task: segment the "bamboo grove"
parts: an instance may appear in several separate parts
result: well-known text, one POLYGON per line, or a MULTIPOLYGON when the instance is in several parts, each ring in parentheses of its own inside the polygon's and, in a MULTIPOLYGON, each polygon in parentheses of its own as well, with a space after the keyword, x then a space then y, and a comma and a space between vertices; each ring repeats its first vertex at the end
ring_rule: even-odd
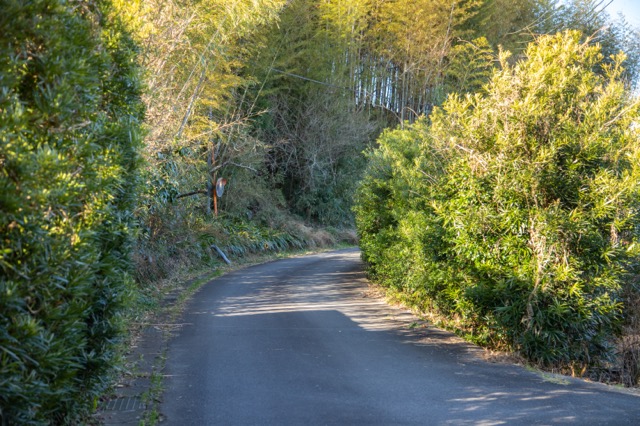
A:
MULTIPOLYGON (((525 333, 537 327, 528 310, 544 303, 542 292, 499 314, 490 307, 507 297, 494 289, 488 293, 493 305, 472 309, 486 295, 472 285, 461 289, 448 284, 456 277, 488 283, 485 275, 465 274, 465 254, 446 265, 421 257, 413 226, 429 225, 448 233, 433 209, 455 210, 455 206, 412 198, 415 191, 428 191, 414 162, 433 162, 447 137, 491 136, 482 129, 454 127, 474 109, 482 120, 498 120, 481 109, 499 100, 486 94, 522 77, 513 69, 536 51, 532 44, 546 34, 578 29, 565 42, 592 52, 574 62, 590 61, 591 100, 623 99, 635 86, 640 68, 640 45, 637 31, 622 19, 608 16, 598 0, 48 0, 0 0, 0 347, 0 417, 19 424, 70 424, 85 421, 110 383, 125 318, 164 279, 182 270, 210 267, 217 262, 212 244, 237 257, 255 251, 291 249, 333 242, 357 224, 364 254, 374 278, 419 299, 422 308, 432 305, 446 314, 471 314, 462 328, 483 344, 512 348, 543 364, 589 366, 592 352, 544 352, 554 345, 525 333), (382 269, 381 258, 398 266, 410 258, 420 262, 417 270, 382 269), (460 269, 453 275, 423 275, 433 265, 460 269), (502 317, 524 313, 525 321, 509 328, 502 317), (215 186, 222 178, 229 183, 222 199, 215 198, 215 186), (403 243, 403 262, 384 257, 403 243), (595 87, 623 91, 601 97, 595 87), (599 81, 614 75, 616 84, 599 81), (441 287, 428 287, 441 277, 441 287)), ((582 329, 594 333, 590 341, 600 360, 616 342, 601 338, 606 333, 629 337, 634 325, 624 321, 626 303, 636 295, 630 286, 618 286, 615 299, 589 301, 602 316, 580 315, 582 329), (606 326, 593 328, 589 321, 602 321, 606 326)), ((449 178, 480 185, 476 167, 468 164, 449 178)), ((614 282, 619 269, 599 269, 595 262, 585 274, 614 282)), ((444 244, 438 262, 458 250, 449 237, 429 235, 444 244)), ((542 211, 531 217, 529 236, 544 234, 542 211)), ((632 242, 628 225, 621 226, 617 241, 632 242)), ((617 143, 627 141, 626 129, 616 126, 617 143)), ((450 202, 472 203, 454 190, 450 202)), ((632 169, 618 161, 618 176, 632 169)), ((634 119, 627 110, 619 110, 628 124, 634 119)), ((456 217, 470 226, 481 219, 456 217)), ((572 269, 569 281, 576 283, 580 274, 572 269)), ((602 220, 592 235, 604 235, 602 220)), ((439 180, 443 166, 432 164, 439 180)), ((628 259, 615 250, 611 258, 628 259)), ((526 279, 513 285, 522 290, 526 279)))

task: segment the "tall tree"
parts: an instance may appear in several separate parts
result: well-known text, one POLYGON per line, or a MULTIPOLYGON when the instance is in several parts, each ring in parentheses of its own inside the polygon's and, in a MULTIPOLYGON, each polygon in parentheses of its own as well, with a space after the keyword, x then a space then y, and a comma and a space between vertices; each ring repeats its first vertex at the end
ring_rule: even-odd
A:
POLYGON ((387 106, 397 112, 401 120, 414 119, 419 115, 428 113, 434 105, 438 104, 444 99, 443 78, 447 55, 456 37, 463 35, 464 23, 473 16, 473 9, 478 3, 474 1, 426 0, 415 1, 401 0, 382 1, 375 12, 376 16, 371 35, 371 45, 376 55, 388 64, 387 75, 379 77, 389 79, 389 89, 380 96, 388 96, 387 106))
POLYGON ((261 144, 254 138, 247 137, 244 128, 247 119, 256 112, 251 108, 252 100, 245 97, 246 87, 254 82, 251 77, 242 75, 250 54, 260 47, 260 40, 252 37, 258 28, 274 20, 284 1, 278 0, 249 1, 195 0, 177 3, 160 1, 145 2, 141 1, 126 2, 118 0, 121 13, 131 18, 129 23, 143 48, 141 64, 148 70, 148 88, 145 100, 148 106, 148 124, 151 130, 146 140, 146 156, 151 165, 149 172, 153 190, 151 205, 171 200, 181 193, 206 191, 207 184, 210 193, 214 179, 221 168, 242 165, 252 168, 261 160, 255 155, 261 144), (249 103, 246 109, 243 102, 249 103))
POLYGON ((311 219, 329 223, 348 223, 350 201, 362 160, 359 154, 365 146, 373 129, 367 111, 356 101, 364 92, 359 84, 361 69, 359 60, 370 1, 355 2, 298 0, 291 2, 283 9, 278 26, 271 27, 267 34, 267 46, 254 63, 254 72, 266 83, 261 92, 260 104, 268 113, 257 122, 258 135, 270 145, 269 162, 272 182, 281 189, 293 210, 311 219))

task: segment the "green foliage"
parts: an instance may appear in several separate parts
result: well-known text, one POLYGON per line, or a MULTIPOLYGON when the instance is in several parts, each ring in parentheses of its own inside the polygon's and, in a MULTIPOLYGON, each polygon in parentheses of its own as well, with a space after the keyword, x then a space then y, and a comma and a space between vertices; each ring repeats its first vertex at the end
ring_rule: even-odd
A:
POLYGON ((257 114, 252 106, 255 100, 247 97, 247 87, 256 83, 253 77, 243 72, 253 55, 263 47, 260 38, 253 35, 263 26, 274 21, 283 0, 242 0, 231 2, 224 0, 202 0, 167 3, 161 0, 114 0, 119 13, 124 17, 143 50, 138 58, 146 73, 145 102, 148 108, 147 121, 150 130, 145 141, 144 153, 148 163, 145 173, 148 180, 145 204, 152 210, 161 208, 178 194, 206 189, 207 182, 219 173, 227 178, 238 167, 260 168, 264 150, 263 142, 247 135, 248 121, 257 114))
POLYGON ((493 47, 501 46, 511 51, 520 51, 524 49, 527 43, 532 40, 533 34, 544 32, 543 24, 549 20, 554 14, 554 10, 558 1, 554 0, 483 0, 476 6, 475 13, 466 26, 467 30, 477 37, 484 36, 493 47))
POLYGON ((447 93, 457 93, 474 92, 478 91, 486 84, 490 77, 493 70, 493 65, 494 53, 485 37, 481 37, 468 43, 462 43, 455 46, 451 49, 450 62, 445 74, 446 77, 444 85, 447 93))
POLYGON ((482 94, 451 97, 429 117, 403 130, 385 132, 379 141, 380 147, 370 154, 371 165, 358 193, 355 210, 363 255, 375 279, 398 288, 448 317, 483 344, 516 349, 532 361, 551 366, 593 366, 612 356, 611 345, 621 323, 623 291, 637 272, 640 174, 639 103, 624 90, 620 54, 603 66, 599 46, 581 42, 578 32, 567 32, 543 37, 527 49, 525 59, 510 66, 507 53, 501 53, 501 70, 495 72, 482 94), (604 74, 594 72, 600 65, 604 74))
MULTIPOLYGON (((623 63, 624 70, 621 76, 627 85, 632 86, 637 84, 640 61, 640 48, 638 28, 634 28, 622 17, 612 18, 599 0, 570 0, 563 2, 555 2, 553 13, 547 19, 541 20, 539 31, 546 33, 551 33, 567 29, 577 30, 583 32, 583 39, 588 38, 593 43, 598 43, 604 57, 601 65, 610 65, 614 56, 621 50, 625 52, 626 57, 623 63)), ((599 72, 605 72, 599 64, 598 68, 599 72)))
POLYGON ((356 76, 367 12, 371 6, 368 0, 347 3, 338 1, 319 2, 312 0, 295 0, 283 7, 278 23, 264 29, 265 48, 260 51, 250 70, 263 84, 254 90, 258 106, 265 113, 253 123, 257 137, 271 148, 266 152, 269 184, 283 195, 290 210, 308 220, 323 224, 352 225, 351 205, 356 182, 360 177, 365 163, 361 153, 368 144, 376 128, 366 110, 357 107, 352 89, 356 76))
POLYGON ((136 268, 136 279, 139 284, 139 291, 143 294, 156 292, 164 279, 170 279, 186 271, 210 270, 219 266, 222 261, 211 245, 217 245, 232 261, 251 255, 272 254, 316 247, 331 247, 339 243, 354 244, 355 236, 329 230, 315 230, 307 227, 295 218, 280 211, 273 212, 268 222, 263 220, 251 220, 245 216, 227 213, 226 208, 214 220, 202 211, 191 211, 181 206, 171 206, 150 216, 149 227, 142 229, 134 257, 136 268))
MULTIPOLYGON (((178 195, 206 190, 220 176, 231 180, 229 204, 232 213, 261 219, 285 208, 311 221, 339 225, 353 224, 350 209, 356 181, 360 178, 365 162, 361 154, 385 126, 429 112, 452 92, 463 93, 480 89, 490 74, 499 44, 521 51, 534 34, 578 24, 566 14, 573 8, 559 8, 557 0, 418 0, 255 0, 193 0, 169 3, 162 0, 113 0, 145 50, 139 59, 148 74, 145 97, 150 131, 145 144, 147 187, 144 213, 163 208, 178 195)), ((179 201, 193 208, 211 204, 211 199, 183 198, 179 201)), ((621 39, 608 37, 608 51, 618 50, 621 39)), ((598 17, 600 27, 609 22, 598 17)))
POLYGON ((132 216, 136 193, 140 126, 144 111, 139 96, 138 72, 134 62, 135 48, 111 11, 109 1, 73 1, 39 0, 28 2, 4 0, 0 3, 0 121, 0 400, 0 414, 11 424, 49 424, 72 423, 92 408, 105 385, 114 354, 114 342, 120 333, 118 319, 131 283, 129 259, 132 216))

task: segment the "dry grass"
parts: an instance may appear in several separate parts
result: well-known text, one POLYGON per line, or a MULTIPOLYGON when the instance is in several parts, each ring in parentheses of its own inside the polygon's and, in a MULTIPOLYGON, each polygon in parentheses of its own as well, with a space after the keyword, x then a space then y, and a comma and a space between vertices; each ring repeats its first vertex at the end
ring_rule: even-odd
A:
MULTIPOLYGON (((628 387, 638 386, 640 378, 640 334, 634 334, 632 335, 625 335, 620 339, 618 347, 618 359, 620 371, 620 378, 623 384, 628 387)), ((640 330, 635 329, 633 330, 626 330, 636 333, 640 330)))
POLYGON ((485 361, 492 363, 508 364, 517 365, 527 365, 526 361, 523 357, 516 353, 492 350, 488 349, 484 349, 482 357, 485 361))
POLYGON ((311 232, 310 236, 314 246, 317 247, 325 247, 333 245, 337 243, 337 240, 330 233, 323 229, 316 229, 311 232))
POLYGON ((640 383, 640 294, 631 285, 627 293, 625 306, 626 308, 626 323, 621 336, 617 343, 617 357, 613 368, 613 372, 619 374, 619 379, 625 386, 629 387, 638 386, 640 383))
MULTIPOLYGON (((623 335, 617 341, 617 355, 610 365, 596 371, 589 371, 579 366, 570 366, 560 369, 543 369, 551 373, 586 378, 592 380, 612 384, 619 384, 629 388, 634 387, 637 391, 640 384, 640 294, 634 293, 627 297, 627 324, 623 330, 623 335)), ((419 303, 420 299, 392 288, 387 288, 372 283, 364 296, 369 297, 383 297, 388 303, 408 309, 421 318, 430 322, 439 327, 453 331, 459 328, 459 322, 454 318, 445 318, 427 306, 419 303)), ((488 362, 526 366, 537 368, 543 368, 539 366, 532 366, 518 353, 487 348, 482 348, 481 358, 488 362)))
POLYGON ((592 380, 613 384, 621 384, 628 388, 636 388, 638 391, 640 384, 640 294, 631 285, 627 290, 625 297, 625 324, 620 335, 614 343, 615 347, 615 356, 608 364, 585 373, 592 380))
POLYGON ((335 246, 338 244, 357 245, 358 241, 356 230, 347 228, 340 229, 330 228, 312 227, 299 220, 294 219, 290 219, 287 223, 282 226, 283 230, 299 237, 308 242, 311 247, 316 248, 323 248, 335 246))
POLYGON ((336 231, 336 234, 339 241, 351 245, 357 245, 359 241, 357 233, 354 229, 341 229, 336 231))

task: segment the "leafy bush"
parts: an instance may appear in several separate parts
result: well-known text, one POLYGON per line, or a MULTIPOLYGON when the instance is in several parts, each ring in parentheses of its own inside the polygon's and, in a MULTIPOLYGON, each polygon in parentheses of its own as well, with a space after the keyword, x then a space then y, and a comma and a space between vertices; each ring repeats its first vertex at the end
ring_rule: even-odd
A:
POLYGON ((0 302, 0 414, 11 424, 46 424, 71 423, 92 408, 105 384, 113 356, 114 342, 119 332, 118 318, 131 282, 129 274, 130 227, 136 192, 140 125, 144 113, 140 100, 134 47, 111 12, 109 1, 1 0, 0 27, 0 302))
POLYGON ((580 42, 579 32, 569 32, 543 37, 528 47, 524 60, 510 66, 506 52, 500 55, 501 68, 479 94, 462 96, 453 95, 427 119, 403 129, 383 133, 377 149, 371 153, 369 170, 359 189, 355 211, 364 258, 373 276, 384 284, 397 287, 425 306, 455 319, 458 327, 482 344, 515 349, 533 361, 549 366, 571 366, 577 369, 595 365, 611 356, 612 337, 620 332, 624 290, 637 270, 640 187, 640 142, 637 128, 639 103, 628 95, 621 80, 623 54, 611 59, 611 65, 604 65, 598 45, 580 42))

